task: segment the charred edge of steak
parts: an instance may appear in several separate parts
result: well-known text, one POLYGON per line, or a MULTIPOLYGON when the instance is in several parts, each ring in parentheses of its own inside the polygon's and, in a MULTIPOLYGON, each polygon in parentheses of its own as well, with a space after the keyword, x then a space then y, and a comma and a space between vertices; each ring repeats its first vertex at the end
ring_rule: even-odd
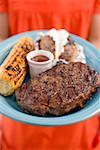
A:
POLYGON ((100 74, 97 74, 94 81, 95 87, 99 88, 100 86, 100 74))

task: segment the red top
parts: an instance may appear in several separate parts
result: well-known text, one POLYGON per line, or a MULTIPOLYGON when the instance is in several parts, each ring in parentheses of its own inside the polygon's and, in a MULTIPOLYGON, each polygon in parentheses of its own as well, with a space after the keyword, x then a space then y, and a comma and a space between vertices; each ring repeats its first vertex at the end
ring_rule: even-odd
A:
MULTIPOLYGON (((0 12, 7 12, 9 19, 9 24, 11 35, 21 32, 29 30, 44 29, 49 29, 54 27, 58 29, 63 28, 67 29, 70 32, 81 36, 82 37, 87 39, 92 17, 94 13, 100 13, 100 0, 0 0, 0 12)), ((80 123, 68 126, 56 127, 37 127, 19 123, 4 117, 3 116, 2 131, 3 129, 2 144, 2 150, 99 150, 100 146, 98 130, 99 126, 99 121, 98 117, 93 117, 80 123)))

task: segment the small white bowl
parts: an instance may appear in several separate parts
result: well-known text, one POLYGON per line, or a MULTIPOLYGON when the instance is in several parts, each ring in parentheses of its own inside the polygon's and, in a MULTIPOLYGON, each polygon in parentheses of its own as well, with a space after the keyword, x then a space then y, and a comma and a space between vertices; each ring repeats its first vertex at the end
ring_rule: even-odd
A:
POLYGON ((49 69, 53 67, 54 56, 53 55, 51 52, 43 50, 34 50, 36 51, 31 51, 31 52, 27 54, 26 58, 28 62, 30 73, 31 79, 34 75, 35 76, 43 72, 44 72, 49 69), (49 58, 49 60, 42 62, 33 61, 32 58, 36 56, 38 56, 41 55, 45 56, 49 58))

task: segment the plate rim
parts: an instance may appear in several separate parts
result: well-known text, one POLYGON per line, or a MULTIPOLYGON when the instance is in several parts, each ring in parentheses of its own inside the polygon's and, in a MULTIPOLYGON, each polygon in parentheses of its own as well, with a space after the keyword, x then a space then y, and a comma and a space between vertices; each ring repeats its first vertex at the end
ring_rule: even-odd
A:
MULTIPOLYGON (((25 117, 23 120, 22 117, 18 116, 16 117, 18 118, 14 117, 14 114, 13 115, 11 111, 9 114, 9 109, 4 107, 5 106, 2 102, 1 100, 0 103, 0 113, 14 120, 18 121, 22 123, 34 125, 49 126, 58 126, 67 125, 75 123, 77 123, 86 119, 87 119, 100 112, 98 105, 99 106, 98 104, 100 100, 100 95, 98 100, 98 102, 97 100, 94 104, 96 105, 91 106, 91 110, 90 107, 85 110, 85 108, 81 109, 81 112, 80 111, 78 112, 73 113, 75 114, 70 114, 65 116, 59 117, 53 117, 48 118, 46 117, 42 117, 32 116, 24 113, 23 114, 25 117), (83 117, 79 118, 81 117, 79 117, 76 122, 76 117, 75 118, 70 120, 70 115, 73 118, 72 116, 74 116, 72 115, 77 116, 81 114, 82 114, 82 112, 85 112, 85 116, 84 117, 84 113, 83 113, 83 117), (86 110, 87 111, 88 116, 87 114, 87 118, 86 116, 86 110), (33 118, 32 120, 29 118, 33 118), (52 120, 51 118, 52 118, 54 119, 52 120), (67 120, 66 118, 67 116, 67 120), (38 121, 37 119, 38 117, 38 121), (69 118, 69 122, 68 121, 69 118), (51 120, 51 123, 50 121, 51 120)), ((35 33, 36 34, 39 32, 43 32, 47 30, 36 30, 34 31, 30 31, 21 33, 13 36, 0 43, 0 50, 1 48, 0 53, 2 57, 2 51, 5 52, 2 50, 6 49, 5 50, 9 48, 14 44, 15 44, 18 39, 24 36, 31 36, 35 33)), ((99 62, 100 55, 100 51, 97 50, 92 44, 87 41, 76 35, 72 35, 74 34, 71 35, 77 40, 81 42, 78 42, 81 43, 82 41, 82 43, 86 44, 86 46, 91 48, 92 49, 94 50, 97 55, 98 59, 97 61, 99 62)), ((23 113, 22 112, 20 112, 11 107, 15 113, 17 112, 19 115, 23 113)), ((16 116, 16 113, 15 115, 16 116)))

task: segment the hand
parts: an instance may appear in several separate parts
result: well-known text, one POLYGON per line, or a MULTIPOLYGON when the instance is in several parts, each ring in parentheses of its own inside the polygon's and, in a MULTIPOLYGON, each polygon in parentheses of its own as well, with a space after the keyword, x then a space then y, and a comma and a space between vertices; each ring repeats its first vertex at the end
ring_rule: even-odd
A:
POLYGON ((95 45, 97 49, 100 49, 100 15, 99 14, 95 14, 92 19, 90 31, 89 36, 89 38, 88 38, 91 43, 95 45))
POLYGON ((9 31, 8 26, 8 17, 6 13, 0 13, 0 42, 6 38, 7 38, 9 34, 7 33, 9 33, 8 29, 9 31))
POLYGON ((1 42, 5 39, 2 38, 0 38, 0 42, 1 42))

